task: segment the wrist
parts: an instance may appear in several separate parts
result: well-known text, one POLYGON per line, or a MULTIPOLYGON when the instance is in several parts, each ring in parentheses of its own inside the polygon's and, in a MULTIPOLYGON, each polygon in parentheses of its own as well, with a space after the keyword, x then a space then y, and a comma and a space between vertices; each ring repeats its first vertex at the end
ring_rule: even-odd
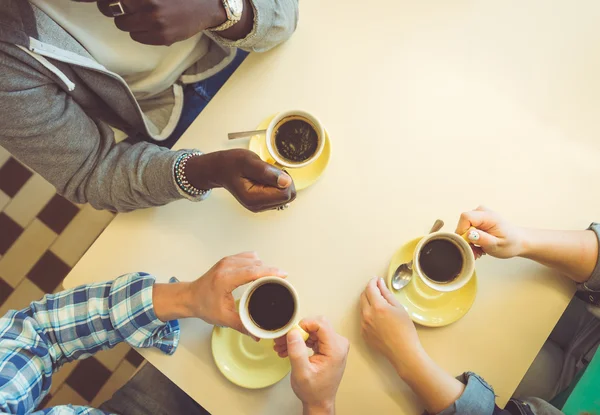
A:
POLYGON ((533 253, 535 251, 534 230, 525 228, 519 228, 520 240, 518 251, 517 257, 529 258, 533 253))
POLYGON ((335 403, 333 399, 332 401, 328 401, 320 403, 314 404, 303 403, 303 415, 335 415, 335 403))
POLYGON ((200 190, 208 190, 223 186, 217 181, 218 175, 215 166, 219 166, 216 160, 218 157, 218 153, 210 153, 191 157, 186 163, 184 173, 186 178, 191 185, 200 190))
POLYGON ((191 294, 190 283, 179 282, 170 284, 154 283, 152 298, 154 311, 157 318, 164 322, 184 318, 193 317, 193 301, 191 301, 191 294))
POLYGON ((402 353, 402 355, 394 356, 393 358, 389 359, 399 376, 408 383, 414 374, 419 372, 429 362, 430 358, 422 347, 418 345, 413 352, 407 353, 402 353))
POLYGON ((226 22, 228 18, 226 10, 222 0, 212 0, 209 7, 203 7, 202 9, 203 13, 208 13, 207 17, 210 23, 207 27, 212 28, 217 27, 226 22))

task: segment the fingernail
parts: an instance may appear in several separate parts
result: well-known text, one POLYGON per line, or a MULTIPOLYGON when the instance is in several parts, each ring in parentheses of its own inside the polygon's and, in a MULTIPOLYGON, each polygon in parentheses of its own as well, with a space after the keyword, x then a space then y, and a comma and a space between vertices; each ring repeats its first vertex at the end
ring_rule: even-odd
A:
POLYGON ((277 182, 278 186, 281 188, 285 188, 289 187, 292 183, 292 179, 291 178, 287 173, 283 172, 279 175, 277 182))
POLYGON ((383 278, 381 277, 380 276, 379 281, 383 284, 385 284, 385 282, 383 278))
POLYGON ((480 237, 479 233, 475 230, 471 230, 468 235, 468 239, 472 241, 477 241, 481 238, 480 237))

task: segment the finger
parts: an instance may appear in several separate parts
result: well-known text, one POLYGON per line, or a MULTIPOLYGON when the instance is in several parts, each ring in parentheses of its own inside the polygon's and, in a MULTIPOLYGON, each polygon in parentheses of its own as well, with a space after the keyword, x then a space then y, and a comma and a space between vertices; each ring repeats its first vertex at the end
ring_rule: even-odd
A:
POLYGON ((292 372, 300 370, 300 371, 304 371, 309 365, 308 350, 302 337, 300 330, 296 329, 292 329, 287 335, 287 354, 289 357, 292 368, 292 372))
POLYGON ((287 351, 287 344, 283 345, 274 345, 274 347, 273 348, 276 353, 282 353, 287 351))
POLYGON ((142 13, 126 14, 122 16, 115 17, 114 22, 117 28, 125 32, 140 32, 151 31, 155 24, 150 14, 146 12, 140 12, 142 13))
POLYGON ((370 307, 370 305, 365 292, 362 292, 360 298, 360 306, 361 314, 363 315, 369 311, 370 307))
POLYGON ((291 176, 285 172, 268 163, 263 161, 258 157, 248 159, 243 171, 244 176, 253 181, 260 184, 281 189, 288 189, 293 183, 291 176))
POLYGON ((166 44, 163 38, 154 32, 148 31, 142 31, 138 32, 134 32, 130 33, 131 39, 139 43, 147 45, 156 46, 165 46, 166 44))
POLYGON ((387 302, 382 295, 380 290, 377 285, 378 278, 375 277, 370 280, 365 291, 368 300, 371 306, 375 306, 385 304, 387 304, 387 302))
POLYGON ((476 228, 485 230, 493 227, 496 223, 496 218, 494 212, 487 210, 472 210, 474 211, 465 212, 461 214, 456 230, 457 234, 461 235, 467 231, 472 226, 476 228))
POLYGON ((294 183, 289 188, 283 189, 259 183, 247 177, 242 180, 237 181, 234 185, 234 194, 239 201, 253 211, 257 212, 269 210, 293 201, 296 197, 296 192, 294 183))
POLYGON ((377 286, 379 289, 381 294, 386 301, 391 305, 395 307, 399 307, 401 305, 400 304, 395 296, 390 291, 387 287, 382 277, 377 280, 377 286))
POLYGON ((116 3, 120 2, 124 12, 127 14, 134 14, 149 7, 149 2, 145 0, 97 0, 97 7, 101 13, 108 17, 115 17, 111 9, 110 5, 116 3))
POLYGON ((336 334, 334 330, 329 321, 323 318, 318 318, 316 319, 306 319, 302 320, 299 324, 302 329, 309 333, 309 339, 311 339, 315 342, 320 343, 326 345, 331 344, 334 340, 336 334))
POLYGON ((233 257, 240 258, 247 258, 257 260, 259 259, 259 257, 256 251, 246 251, 248 252, 244 252, 234 255, 233 256, 233 257))
POLYGON ((226 311, 224 325, 233 329, 245 335, 247 335, 257 342, 261 341, 259 338, 249 333, 243 325, 240 318, 238 313, 234 311, 226 311))
POLYGON ((275 339, 274 342, 276 346, 279 345, 287 345, 287 341, 286 336, 282 336, 282 337, 275 339))
POLYGON ((286 348, 286 351, 282 352, 278 352, 278 356, 281 358, 286 358, 288 357, 288 353, 286 348))
POLYGON ((253 265, 253 266, 244 267, 233 269, 229 271, 230 276, 229 281, 232 287, 236 288, 247 283, 251 282, 263 277, 271 276, 283 278, 287 277, 288 273, 276 267, 260 266, 253 265))
POLYGON ((469 231, 468 238, 471 243, 480 247, 485 252, 493 252, 497 248, 498 244, 498 238, 488 233, 478 229, 473 230, 469 231))

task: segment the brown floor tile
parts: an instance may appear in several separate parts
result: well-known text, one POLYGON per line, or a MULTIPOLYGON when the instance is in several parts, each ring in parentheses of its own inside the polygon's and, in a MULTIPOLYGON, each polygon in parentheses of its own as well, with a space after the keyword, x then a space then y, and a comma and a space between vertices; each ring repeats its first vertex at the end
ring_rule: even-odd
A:
POLYGON ((46 293, 52 293, 67 275, 71 268, 50 251, 47 251, 33 267, 27 275, 30 280, 46 293))
POLYGON ((132 349, 133 350, 129 351, 125 357, 125 359, 135 367, 137 368, 144 360, 144 359, 136 350, 132 349))
POLYGON ((93 357, 89 357, 79 363, 79 364, 67 379, 66 384, 68 385, 86 400, 91 402, 104 385, 111 375, 111 372, 93 357))
POLYGON ((14 197, 21 188, 27 181, 31 177, 33 173, 30 171, 15 159, 11 157, 0 169, 0 189, 6 194, 11 197, 14 197))
POLYGON ((0 277, 0 307, 5 302, 13 291, 13 288, 6 282, 2 279, 0 277))
POLYGON ((39 214, 38 218, 50 228, 59 235, 79 211, 78 207, 61 196, 57 194, 52 198, 39 214))
POLYGON ((43 399, 38 407, 39 410, 46 408, 47 403, 48 404, 52 397, 52 394, 48 393, 43 399))
POLYGON ((0 255, 4 255, 17 239, 21 234, 23 232, 23 228, 14 221, 4 213, 0 213, 0 255))

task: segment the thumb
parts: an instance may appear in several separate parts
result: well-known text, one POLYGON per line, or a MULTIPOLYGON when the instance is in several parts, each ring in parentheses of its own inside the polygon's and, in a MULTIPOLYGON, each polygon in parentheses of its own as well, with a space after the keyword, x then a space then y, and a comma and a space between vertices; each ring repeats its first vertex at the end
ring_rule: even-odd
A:
POLYGON ((285 172, 259 159, 253 159, 248 164, 244 172, 247 178, 264 185, 285 189, 291 186, 293 182, 291 177, 285 172))
POLYGON ((257 342, 261 340, 248 332, 241 321, 240 317, 238 313, 233 311, 228 313, 227 320, 227 326, 245 335, 247 335, 257 342))
POLYGON ((302 370, 309 365, 308 354, 308 350, 302 336, 301 331, 297 329, 293 329, 286 335, 287 345, 287 350, 290 361, 292 367, 292 371, 302 370))
POLYGON ((498 238, 486 232, 476 229, 472 229, 468 231, 467 238, 469 242, 473 244, 481 247, 485 252, 490 253, 494 252, 498 245, 498 238))

